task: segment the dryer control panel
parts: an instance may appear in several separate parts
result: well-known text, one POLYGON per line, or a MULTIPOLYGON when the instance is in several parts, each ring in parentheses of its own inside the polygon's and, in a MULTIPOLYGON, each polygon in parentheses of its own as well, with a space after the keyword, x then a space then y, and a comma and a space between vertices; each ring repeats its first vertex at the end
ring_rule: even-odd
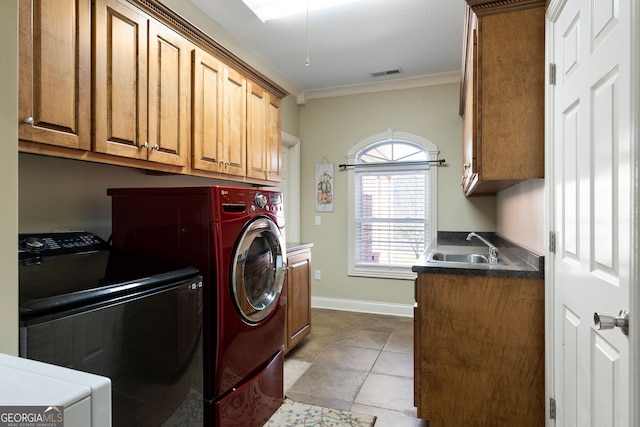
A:
POLYGON ((222 215, 247 215, 259 213, 265 213, 270 215, 276 217, 279 227, 284 227, 284 221, 283 198, 281 193, 276 191, 250 188, 224 187, 214 187, 217 191, 218 203, 214 203, 214 208, 217 207, 222 215))

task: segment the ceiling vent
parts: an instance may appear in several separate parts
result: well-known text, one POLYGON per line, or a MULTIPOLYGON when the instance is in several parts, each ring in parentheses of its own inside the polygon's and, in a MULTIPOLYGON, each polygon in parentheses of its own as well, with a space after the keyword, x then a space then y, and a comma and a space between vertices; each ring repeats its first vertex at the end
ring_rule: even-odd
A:
POLYGON ((398 74, 402 73, 402 72, 401 68, 398 68, 394 69, 382 71, 370 73, 371 77, 380 77, 398 74))

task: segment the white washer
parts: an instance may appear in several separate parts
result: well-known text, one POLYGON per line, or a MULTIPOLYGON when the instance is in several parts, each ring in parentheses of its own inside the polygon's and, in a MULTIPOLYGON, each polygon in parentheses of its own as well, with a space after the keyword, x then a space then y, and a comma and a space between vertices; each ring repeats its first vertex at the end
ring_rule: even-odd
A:
POLYGON ((0 384, 0 406, 57 406, 64 407, 64 427, 111 427, 111 382, 109 378, 5 354, 0 354, 0 376, 3 380, 0 384))

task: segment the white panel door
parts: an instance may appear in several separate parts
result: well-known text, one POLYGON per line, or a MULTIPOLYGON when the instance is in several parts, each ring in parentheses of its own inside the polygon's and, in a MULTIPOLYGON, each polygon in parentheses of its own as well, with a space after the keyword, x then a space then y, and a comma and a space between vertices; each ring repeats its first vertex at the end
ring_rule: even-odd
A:
POLYGON ((632 248, 632 190, 630 66, 631 33, 630 0, 567 0, 552 2, 548 12, 551 27, 550 60, 556 64, 556 85, 551 91, 550 108, 552 129, 550 133, 553 164, 551 185, 553 214, 551 223, 556 232, 556 250, 551 263, 553 343, 553 384, 549 393, 557 399, 557 425, 583 427, 630 426, 630 340, 620 329, 598 331, 594 325, 594 312, 615 314, 630 307, 632 248))

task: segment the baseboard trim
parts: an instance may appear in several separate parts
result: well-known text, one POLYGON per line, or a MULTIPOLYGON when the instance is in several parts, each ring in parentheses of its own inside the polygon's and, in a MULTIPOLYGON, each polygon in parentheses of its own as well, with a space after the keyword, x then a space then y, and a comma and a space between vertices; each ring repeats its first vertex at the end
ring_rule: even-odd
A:
POLYGON ((311 303, 313 308, 318 308, 357 312, 398 316, 407 317, 413 317, 413 305, 389 303, 369 301, 321 297, 311 297, 311 303))

